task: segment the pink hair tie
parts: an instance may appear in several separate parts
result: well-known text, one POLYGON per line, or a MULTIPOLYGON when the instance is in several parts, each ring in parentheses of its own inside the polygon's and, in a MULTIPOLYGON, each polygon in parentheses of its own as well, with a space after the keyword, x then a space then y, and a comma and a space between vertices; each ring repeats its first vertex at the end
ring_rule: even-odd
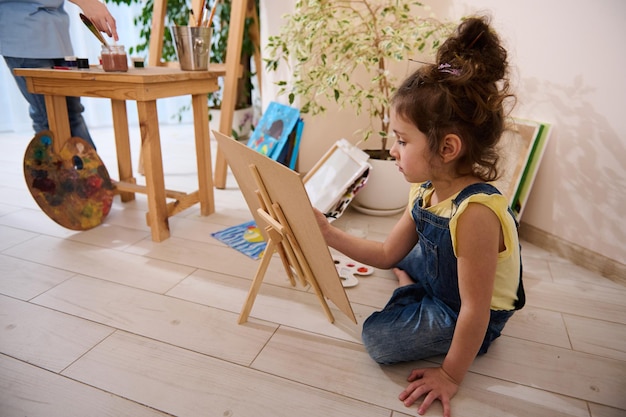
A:
POLYGON ((454 68, 452 68, 450 64, 446 63, 445 63, 438 65, 438 70, 441 72, 451 74, 457 76, 461 75, 461 70, 454 68))

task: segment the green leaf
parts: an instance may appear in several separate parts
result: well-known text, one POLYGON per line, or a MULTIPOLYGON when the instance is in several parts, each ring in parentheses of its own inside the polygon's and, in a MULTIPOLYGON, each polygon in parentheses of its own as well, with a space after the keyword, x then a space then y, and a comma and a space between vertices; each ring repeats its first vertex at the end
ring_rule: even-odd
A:
MULTIPOLYGON (((423 3, 413 0, 369 0, 347 1, 317 0, 297 0, 294 13, 284 16, 284 23, 279 34, 271 37, 268 55, 270 60, 284 60, 291 63, 293 69, 288 82, 291 87, 284 93, 289 94, 290 104, 297 98, 302 105, 301 112, 315 114, 326 112, 326 103, 333 101, 341 107, 351 107, 356 114, 362 112, 372 117, 372 127, 361 132, 365 138, 379 131, 383 133, 380 137, 385 138, 389 123, 385 121, 391 97, 399 81, 390 69, 394 67, 394 62, 402 63, 417 52, 433 53, 440 40, 445 38, 449 32, 443 24, 430 17, 419 17, 423 3)), ((280 86, 287 86, 286 79, 280 86)))

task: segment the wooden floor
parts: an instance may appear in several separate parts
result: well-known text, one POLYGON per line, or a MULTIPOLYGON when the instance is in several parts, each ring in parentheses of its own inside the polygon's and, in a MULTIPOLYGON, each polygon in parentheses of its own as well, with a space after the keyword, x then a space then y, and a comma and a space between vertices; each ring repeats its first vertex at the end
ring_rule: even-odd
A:
MULTIPOLYGON (((104 224, 87 232, 72 232, 51 221, 38 207, 26 188, 22 171, 23 154, 32 134, 0 133, 2 148, 0 155, 0 416, 55 417, 115 416, 318 417, 396 417, 416 414, 416 407, 406 408, 397 398, 412 367, 436 365, 442 358, 393 366, 379 366, 368 357, 360 341, 360 325, 367 316, 384 305, 396 285, 390 272, 378 270, 347 292, 360 323, 356 326, 331 305, 337 321, 330 325, 310 288, 291 287, 277 257, 273 259, 247 324, 237 325, 237 318, 258 263, 213 239, 211 233, 252 219, 232 177, 225 190, 216 190, 216 214, 200 218, 197 205, 170 219, 171 239, 154 244, 145 223, 146 199, 140 194, 134 202, 122 204, 117 197, 104 224)), ((453 402, 453 416, 613 417, 626 416, 626 288, 528 244, 522 245, 528 306, 514 316, 488 353, 476 360, 453 402)), ((167 188, 188 191, 196 189, 194 149, 190 126, 161 128, 167 188)), ((382 240, 396 218, 366 216, 351 210, 336 223, 342 227, 366 224, 368 237, 382 240)), ((111 129, 91 130, 111 177, 118 178, 111 129)), ((438 402, 426 415, 442 415, 438 402)), ((136 156, 138 132, 130 132, 136 156)))

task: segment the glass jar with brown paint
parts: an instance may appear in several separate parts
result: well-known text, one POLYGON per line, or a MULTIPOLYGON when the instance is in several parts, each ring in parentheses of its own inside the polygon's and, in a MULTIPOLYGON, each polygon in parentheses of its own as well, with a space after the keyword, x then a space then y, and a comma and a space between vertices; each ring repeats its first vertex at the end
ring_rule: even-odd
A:
POLYGON ((124 46, 122 45, 111 45, 107 46, 103 45, 101 51, 102 67, 105 72, 124 72, 128 71, 128 61, 124 46))

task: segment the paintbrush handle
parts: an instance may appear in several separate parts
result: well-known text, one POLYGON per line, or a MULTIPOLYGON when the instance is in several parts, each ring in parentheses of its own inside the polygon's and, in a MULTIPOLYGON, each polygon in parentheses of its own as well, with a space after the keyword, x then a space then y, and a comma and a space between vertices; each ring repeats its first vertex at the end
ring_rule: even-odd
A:
POLYGON ((220 1, 219 0, 215 0, 215 1, 211 9, 210 14, 205 26, 208 27, 210 27, 216 11, 217 6, 220 1))
POLYGON ((203 22, 204 15, 204 11, 206 6, 206 0, 203 0, 201 6, 199 13, 198 20, 197 22, 198 26, 201 26, 203 22))

